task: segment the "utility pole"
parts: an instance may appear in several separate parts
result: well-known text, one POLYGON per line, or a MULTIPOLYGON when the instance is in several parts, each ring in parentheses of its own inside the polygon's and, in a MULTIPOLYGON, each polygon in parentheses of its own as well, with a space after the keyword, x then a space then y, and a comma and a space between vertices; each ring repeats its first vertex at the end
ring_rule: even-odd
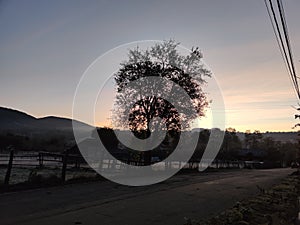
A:
MULTIPOLYGON (((297 168, 299 174, 300 167, 299 169, 300 165, 300 130, 296 131, 298 132, 298 150, 296 158, 297 164, 297 168)), ((300 115, 298 114, 296 114, 295 117, 296 120, 297 118, 300 119, 300 115)), ((297 128, 295 127, 300 126, 300 124, 298 123, 296 124, 295 124, 294 128, 297 128)), ((300 108, 297 108, 298 112, 300 109, 300 108)))

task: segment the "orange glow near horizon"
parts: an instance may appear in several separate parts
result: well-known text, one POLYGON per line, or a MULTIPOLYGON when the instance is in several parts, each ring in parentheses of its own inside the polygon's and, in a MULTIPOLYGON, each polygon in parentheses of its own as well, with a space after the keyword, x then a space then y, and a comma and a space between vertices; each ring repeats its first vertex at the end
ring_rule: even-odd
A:
MULTIPOLYGON (((71 11, 69 4, 53 1, 41 4, 31 1, 19 1, 17 5, 12 1, 7 1, 0 14, 2 27, 0 47, 1 67, 0 86, 1 106, 15 109, 36 117, 55 116, 72 118, 73 101, 78 86, 87 70, 98 57, 104 56, 121 45, 132 42, 147 40, 167 40, 171 38, 188 49, 199 47, 203 53, 203 60, 211 70, 220 88, 226 107, 226 128, 231 127, 242 132, 246 130, 275 131, 297 131, 291 128, 300 121, 293 116, 300 113, 290 106, 298 106, 299 100, 293 91, 293 86, 278 47, 267 12, 262 1, 234 1, 233 5, 225 1, 188 1, 167 1, 153 2, 149 1, 145 4, 139 4, 135 1, 92 1, 88 4, 84 1, 73 1, 71 11), (174 13, 174 9, 180 10, 181 17, 174 13)), ((111 126, 109 119, 113 101, 110 93, 112 85, 103 91, 101 103, 96 101, 94 109, 86 109, 82 100, 78 107, 87 111, 73 119, 93 125, 102 126, 111 126), (95 119, 90 117, 92 110, 95 111, 95 119)), ((300 1, 285 1, 285 10, 296 71, 300 72, 300 31, 299 27, 300 15, 300 1)), ((105 66, 126 60, 125 55, 115 54, 110 60, 106 61, 105 66)), ((86 87, 85 93, 89 93, 89 88, 99 84, 90 82, 86 87)), ((198 126, 210 128, 210 122, 203 122, 198 126)), ((104 77, 104 67, 95 74, 104 77)))

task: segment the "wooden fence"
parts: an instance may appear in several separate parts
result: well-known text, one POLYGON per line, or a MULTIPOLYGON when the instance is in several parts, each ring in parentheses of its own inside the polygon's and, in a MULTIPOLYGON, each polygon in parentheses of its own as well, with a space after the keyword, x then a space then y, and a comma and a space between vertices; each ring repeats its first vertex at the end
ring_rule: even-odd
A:
POLYGON ((81 156, 77 155, 68 154, 68 152, 60 153, 43 152, 43 151, 39 152, 29 153, 16 153, 12 150, 7 154, 0 154, 0 166, 5 167, 7 166, 7 168, 4 180, 4 185, 8 185, 10 180, 12 168, 31 168, 29 167, 38 168, 42 168, 46 167, 49 168, 53 167, 57 167, 61 168, 61 178, 64 183, 66 176, 67 166, 71 166, 75 168, 80 168, 81 164, 82 165, 87 168, 87 165, 81 156))
MULTIPOLYGON (((44 152, 44 151, 29 153, 31 152, 26 152, 20 153, 12 150, 8 153, 4 154, 0 154, 0 166, 7 168, 4 180, 4 184, 8 185, 10 180, 12 168, 17 168, 15 167, 24 168, 32 167, 35 168, 49 168, 53 167, 61 169, 61 179, 63 183, 66 179, 66 172, 68 167, 80 169, 81 168, 90 169, 89 165, 85 161, 81 155, 69 154, 67 151, 63 153, 44 152)), ((128 165, 139 166, 143 166, 143 162, 129 159, 125 162, 121 162, 118 160, 113 160, 103 159, 99 167, 101 166, 101 169, 106 168, 112 168, 116 169, 128 165)), ((169 161, 164 163, 163 167, 166 169, 182 167, 183 164, 185 164, 184 168, 188 168, 192 169, 201 167, 205 168, 208 167, 208 163, 200 163, 199 164, 200 160, 191 159, 186 165, 184 162, 171 162, 169 161)), ((246 166, 245 162, 241 161, 230 161, 214 160, 209 166, 216 169, 221 168, 242 168, 246 166)))

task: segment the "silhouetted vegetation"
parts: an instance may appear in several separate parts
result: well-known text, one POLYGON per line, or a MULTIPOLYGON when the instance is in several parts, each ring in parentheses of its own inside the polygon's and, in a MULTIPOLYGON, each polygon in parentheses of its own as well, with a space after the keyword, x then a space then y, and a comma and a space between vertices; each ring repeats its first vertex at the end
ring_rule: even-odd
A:
MULTIPOLYGON (((128 61, 121 64, 121 68, 114 76, 117 87, 117 93, 115 103, 116 106, 114 111, 115 115, 114 126, 120 128, 130 129, 139 138, 144 139, 150 136, 150 124, 152 130, 159 130, 163 129, 163 123, 168 131, 173 130, 178 131, 189 127, 190 122, 197 117, 204 115, 204 109, 209 104, 201 87, 204 82, 204 78, 210 76, 210 71, 206 70, 201 60, 203 56, 198 48, 194 48, 191 53, 186 56, 180 55, 177 49, 178 44, 173 39, 153 46, 148 50, 142 51, 139 47, 128 52, 128 61), (189 113, 189 115, 180 114, 175 106, 165 98, 159 96, 157 91, 163 90, 163 92, 173 95, 174 84, 179 85, 189 95, 190 102, 186 101, 182 95, 176 96, 176 102, 179 106, 187 111, 196 111, 196 114, 189 113), (168 83, 152 85, 145 79, 140 79, 147 77, 159 77, 166 81, 172 81, 168 83), (133 82, 139 87, 142 87, 144 94, 129 85, 133 82), (138 99, 133 105, 129 104, 133 99, 138 99), (153 118, 159 118, 163 121, 154 121, 153 118), (190 109, 192 104, 195 109, 190 109)), ((145 161, 151 160, 150 150, 145 153, 145 161)))
MULTIPOLYGON (((297 160, 298 143, 294 142, 286 142, 276 141, 270 137, 264 137, 264 135, 257 130, 252 133, 249 131, 245 131, 245 139, 242 141, 237 135, 237 131, 233 128, 228 128, 225 132, 223 143, 219 152, 216 158, 218 160, 232 160, 253 161, 257 161, 264 162, 264 167, 270 167, 289 166, 292 162, 297 160)), ((205 129, 199 132, 194 132, 193 135, 199 135, 199 139, 197 147, 193 156, 191 160, 200 161, 209 139, 210 131, 205 129)))
MULTIPOLYGON (((177 49, 178 44, 173 39, 153 46, 148 50, 143 51, 139 48, 134 49, 129 51, 128 56, 128 61, 121 64, 121 68, 114 76, 117 87, 116 103, 116 107, 115 111, 116 115, 116 125, 128 129, 127 125, 129 121, 129 129, 133 131, 145 129, 149 136, 150 123, 153 118, 158 117, 162 119, 168 130, 180 130, 189 126, 189 122, 199 116, 204 115, 204 109, 209 104, 201 87, 205 81, 204 78, 210 76, 211 72, 205 69, 201 60, 203 56, 198 48, 193 48, 191 53, 186 56, 180 55, 177 49), (193 117, 185 115, 180 115, 172 103, 161 97, 157 96, 157 86, 153 85, 148 85, 146 80, 140 79, 147 77, 159 77, 173 82, 159 87, 164 89, 164 93, 172 93, 174 83, 180 86, 188 94, 192 104, 197 112, 193 117), (146 94, 143 95, 128 84, 135 81, 139 87, 142 87, 146 94), (133 106, 127 103, 135 99, 139 99, 133 106)), ((189 108, 190 103, 186 102, 181 95, 177 95, 176 100, 178 105, 183 108, 189 108)))
MULTIPOLYGON (((297 160, 298 143, 287 141, 288 142, 275 141, 272 137, 266 136, 258 131, 251 132, 249 131, 245 132, 245 138, 243 141, 238 137, 235 128, 228 128, 225 132, 223 143, 216 159, 221 160, 236 160, 261 161, 272 166, 288 165, 297 160)), ((19 134, 5 133, 0 134, 0 151, 8 151, 11 149, 26 151, 43 151, 62 152, 67 149, 71 149, 70 154, 80 154, 75 142, 71 142, 62 131, 55 134, 51 133, 41 134, 34 137, 24 136, 19 134), (73 143, 73 149, 71 147, 73 143)), ((100 128, 96 131, 107 150, 118 159, 124 162, 129 160, 133 160, 147 164, 145 158, 146 153, 127 148, 118 141, 113 129, 109 128, 100 128)), ((169 156, 176 147, 180 133, 174 131, 169 132, 161 144, 151 151, 151 158, 158 160, 162 160, 169 156)), ((199 131, 189 131, 191 136, 198 136, 198 143, 192 157, 191 161, 200 161, 210 136, 210 130, 206 129, 199 131)), ((139 131, 135 131, 135 135, 140 138, 145 138, 147 135, 144 129, 139 131)))
MULTIPOLYGON (((30 136, 18 134, 8 133, 4 133, 0 134, 0 150, 5 151, 3 150, 8 150, 13 149, 21 151, 48 151, 61 152, 66 149, 67 146, 70 145, 72 138, 68 133, 60 132, 46 132, 34 136, 30 136)), ((75 143, 75 139, 73 142, 75 143)))

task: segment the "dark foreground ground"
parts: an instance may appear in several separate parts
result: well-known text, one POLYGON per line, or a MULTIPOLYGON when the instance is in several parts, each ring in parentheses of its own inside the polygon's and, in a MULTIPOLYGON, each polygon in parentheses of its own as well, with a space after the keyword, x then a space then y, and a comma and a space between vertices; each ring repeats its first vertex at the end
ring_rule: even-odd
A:
POLYGON ((291 169, 271 169, 269 170, 246 170, 188 174, 182 175, 178 175, 160 184, 144 187, 130 187, 118 185, 107 181, 79 184, 67 185, 63 186, 11 193, 0 194, 0 224, 4 225, 8 224, 41 225, 71 225, 75 224, 98 225, 181 225, 185 223, 185 218, 194 219, 204 219, 215 215, 228 208, 233 206, 236 202, 254 195, 258 193, 260 188, 268 188, 275 184, 280 182, 283 178, 295 171, 291 169))

